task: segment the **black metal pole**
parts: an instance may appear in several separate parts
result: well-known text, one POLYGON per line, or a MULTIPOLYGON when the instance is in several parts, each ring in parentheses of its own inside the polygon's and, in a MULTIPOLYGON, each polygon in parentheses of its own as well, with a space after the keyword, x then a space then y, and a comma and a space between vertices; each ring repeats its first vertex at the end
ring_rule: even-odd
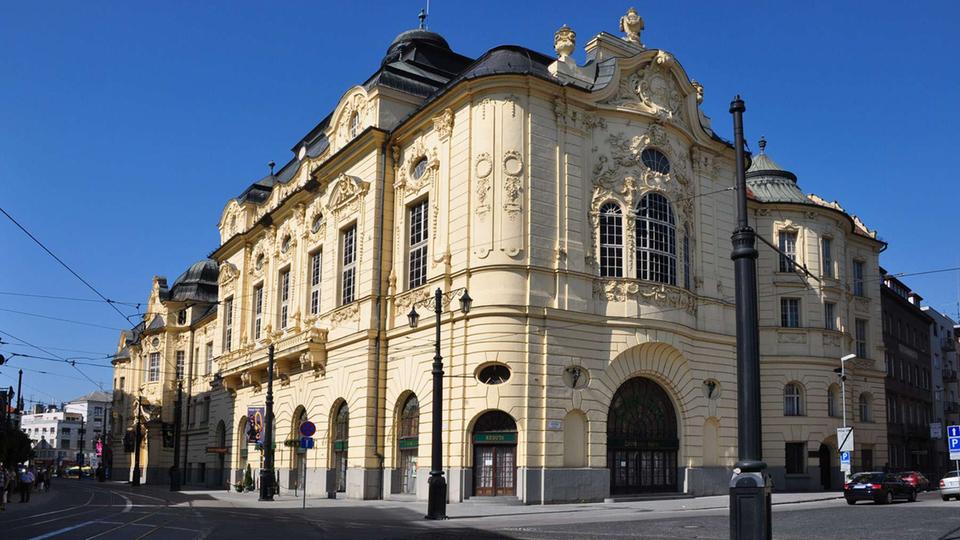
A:
POLYGON ((762 458, 758 306, 756 260, 758 256, 755 231, 748 224, 747 212, 743 118, 746 106, 739 95, 731 103, 729 111, 733 116, 736 159, 737 203, 737 227, 732 235, 733 250, 731 256, 735 264, 738 408, 738 459, 730 485, 730 536, 732 540, 758 540, 772 538, 770 484, 762 458))
POLYGON ((260 501, 274 501, 274 476, 273 472, 274 462, 273 435, 273 395, 274 345, 270 344, 268 348, 268 377, 263 434, 263 465, 260 472, 260 501))
POLYGON ((139 486, 141 483, 140 456, 142 432, 141 421, 142 423, 142 395, 138 395, 137 402, 137 412, 135 430, 134 461, 134 469, 131 484, 133 486, 139 486))
POLYGON ((18 375, 17 399, 16 406, 16 411, 18 415, 22 415, 23 412, 24 402, 22 394, 22 385, 23 371, 24 370, 20 369, 18 375))
POLYGON ((441 320, 443 293, 439 287, 435 293, 435 352, 432 373, 433 377, 431 471, 428 483, 428 510, 426 518, 438 520, 447 518, 445 511, 446 507, 447 486, 442 468, 442 395, 443 373, 443 359, 441 355, 441 320))
POLYGON ((170 491, 179 491, 181 488, 181 483, 179 463, 180 454, 181 432, 181 414, 182 408, 183 386, 182 379, 178 379, 177 399, 175 403, 174 412, 174 449, 173 464, 170 470, 170 491))
POLYGON ((85 419, 81 416, 81 426, 79 430, 79 438, 78 467, 79 465, 78 474, 78 480, 82 480, 83 475, 82 471, 84 464, 84 447, 85 439, 84 441, 85 429, 85 419))

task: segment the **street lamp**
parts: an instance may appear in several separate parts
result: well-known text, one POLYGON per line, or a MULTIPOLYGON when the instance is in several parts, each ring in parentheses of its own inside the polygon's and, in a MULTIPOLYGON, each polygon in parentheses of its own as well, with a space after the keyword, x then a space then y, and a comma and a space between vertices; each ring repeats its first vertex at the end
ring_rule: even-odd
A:
POLYGON ((140 457, 142 432, 142 388, 138 391, 137 406, 137 414, 135 430, 134 459, 134 468, 131 486, 140 486, 141 482, 140 457))
POLYGON ((839 374, 841 382, 841 397, 842 417, 843 427, 847 428, 845 400, 845 382, 846 378, 845 371, 845 362, 856 358, 856 354, 849 354, 840 358, 841 366, 839 374))
MULTIPOLYGON (((445 511, 447 494, 447 486, 442 467, 442 403, 443 361, 440 341, 441 337, 440 322, 444 294, 441 289, 437 288, 434 295, 435 329, 435 354, 432 368, 433 382, 432 413, 431 468, 430 477, 428 481, 428 510, 425 518, 436 520, 447 518, 445 511)), ((467 292, 465 288, 459 299, 462 313, 468 314, 472 305, 472 299, 467 292)), ((419 315, 414 307, 407 315, 410 328, 416 328, 419 321, 419 315)))
POLYGON ((174 449, 173 464, 170 469, 170 491, 179 491, 181 488, 181 475, 179 467, 181 436, 181 422, 182 410, 183 388, 183 382, 182 377, 178 377, 177 399, 175 403, 174 418, 174 449))
POLYGON ((268 347, 268 377, 262 445, 263 451, 263 465, 260 471, 260 501, 274 501, 274 480, 273 415, 273 386, 274 358, 275 348, 272 342, 268 347))

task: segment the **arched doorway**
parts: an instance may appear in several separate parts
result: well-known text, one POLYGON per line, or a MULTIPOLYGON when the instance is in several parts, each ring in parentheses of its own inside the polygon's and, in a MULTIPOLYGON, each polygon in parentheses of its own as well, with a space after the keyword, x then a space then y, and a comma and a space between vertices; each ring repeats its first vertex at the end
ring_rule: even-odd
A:
POLYGON ((248 433, 249 422, 247 416, 242 416, 239 422, 236 435, 237 441, 236 445, 237 453, 237 464, 234 481, 238 483, 242 483, 245 470, 248 464, 248 433))
POLYGON ((820 473, 820 483, 823 490, 831 490, 831 485, 832 470, 831 461, 831 449, 825 444, 821 443, 819 447, 818 453, 820 473))
POLYGON ((332 457, 335 474, 334 486, 337 492, 346 492, 346 479, 348 448, 348 435, 349 414, 346 402, 341 402, 336 408, 333 416, 332 457))
POLYGON ((419 442, 418 436, 419 430, 419 403, 416 395, 410 394, 404 402, 401 408, 399 418, 399 431, 398 444, 399 466, 401 473, 401 493, 410 494, 416 494, 417 462, 419 442))
POLYGON ((672 403, 664 388, 650 379, 639 377, 626 381, 617 391, 612 399, 608 416, 607 435, 608 467, 611 473, 611 493, 618 494, 677 490, 677 454, 679 447, 676 414, 672 403))
MULTIPOLYGON (((299 447, 299 445, 295 445, 290 447, 290 453, 289 489, 299 490, 302 486, 302 477, 304 474, 305 454, 306 450, 299 447)), ((299 441, 300 437, 300 425, 308 420, 305 408, 300 405, 294 412, 291 422, 290 434, 287 440, 294 441, 299 441)))
POLYGON ((511 496, 516 494, 516 462, 517 430, 515 420, 503 411, 490 411, 478 418, 473 429, 473 446, 474 496, 511 496))

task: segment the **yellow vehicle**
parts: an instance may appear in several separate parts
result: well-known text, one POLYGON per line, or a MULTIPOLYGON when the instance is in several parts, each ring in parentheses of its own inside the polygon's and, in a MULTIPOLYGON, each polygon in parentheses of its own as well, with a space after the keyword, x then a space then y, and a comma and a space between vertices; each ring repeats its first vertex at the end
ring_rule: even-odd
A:
POLYGON ((83 466, 82 468, 78 466, 73 466, 65 468, 62 474, 62 477, 67 478, 77 478, 81 473, 85 477, 89 477, 93 475, 93 469, 89 466, 83 466))

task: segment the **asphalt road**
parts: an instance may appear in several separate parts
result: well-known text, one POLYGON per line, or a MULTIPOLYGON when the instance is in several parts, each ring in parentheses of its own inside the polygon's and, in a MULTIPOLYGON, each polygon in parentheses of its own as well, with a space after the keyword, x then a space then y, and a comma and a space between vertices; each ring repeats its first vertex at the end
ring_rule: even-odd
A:
MULTIPOLYGON (((534 540, 549 539, 728 539, 729 535, 727 516, 723 510, 651 510, 614 504, 597 506, 595 510, 573 512, 570 506, 555 506, 545 513, 527 513, 521 508, 499 516, 478 516, 438 522, 424 521, 421 508, 399 505, 333 505, 302 510, 295 508, 239 506, 200 494, 181 494, 152 490, 136 490, 126 485, 64 480, 55 483, 52 493, 35 494, 30 504, 10 503, 6 512, 0 514, 0 539, 94 539, 281 538, 290 540, 308 538, 425 540, 462 538, 534 540)), ((892 505, 858 504, 850 507, 841 499, 775 506, 774 512, 774 537, 780 539, 888 539, 960 540, 960 501, 942 502, 936 493, 927 493, 917 503, 899 502, 892 505)))

